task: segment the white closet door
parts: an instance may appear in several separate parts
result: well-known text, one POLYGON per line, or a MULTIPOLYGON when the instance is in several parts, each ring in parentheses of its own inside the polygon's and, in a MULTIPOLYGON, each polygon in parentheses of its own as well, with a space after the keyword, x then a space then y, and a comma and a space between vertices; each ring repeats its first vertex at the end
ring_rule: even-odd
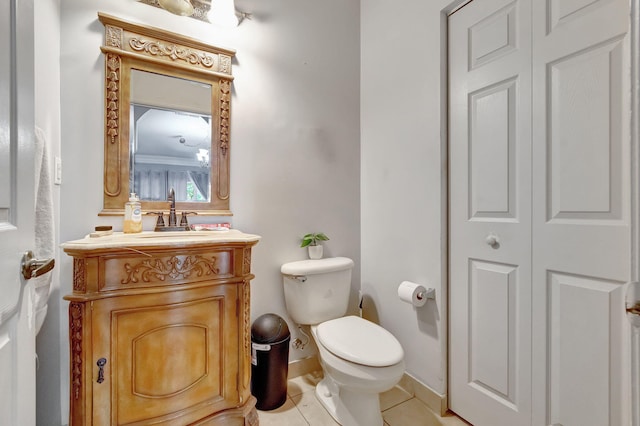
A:
POLYGON ((513 1, 485 0, 471 2, 449 18, 450 94, 450 408, 477 426, 504 425, 622 426, 630 424, 630 398, 629 325, 625 318, 624 296, 631 269, 631 211, 629 3, 625 0, 519 0, 513 1))
POLYGON ((630 276, 630 124, 629 25, 630 13, 628 0, 534 0, 533 73, 533 342, 534 424, 560 424, 564 426, 629 425, 629 333, 624 307, 625 285, 630 276))
POLYGON ((472 2, 449 18, 450 120, 450 363, 449 400, 451 409, 475 425, 508 426, 529 424, 531 417, 531 89, 531 19, 530 0, 483 0, 472 2))

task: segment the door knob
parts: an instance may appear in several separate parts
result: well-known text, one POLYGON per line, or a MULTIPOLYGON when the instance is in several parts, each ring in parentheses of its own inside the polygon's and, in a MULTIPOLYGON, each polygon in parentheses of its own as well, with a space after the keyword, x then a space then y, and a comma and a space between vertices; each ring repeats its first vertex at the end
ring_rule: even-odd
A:
POLYGON ((486 244, 494 248, 496 248, 496 246, 499 246, 499 237, 496 235, 492 233, 490 233, 485 239, 486 244))
POLYGON ((48 272, 54 268, 55 264, 55 258, 47 259, 34 259, 34 253, 30 250, 25 252, 22 259, 21 266, 23 276, 26 280, 40 276, 48 272))

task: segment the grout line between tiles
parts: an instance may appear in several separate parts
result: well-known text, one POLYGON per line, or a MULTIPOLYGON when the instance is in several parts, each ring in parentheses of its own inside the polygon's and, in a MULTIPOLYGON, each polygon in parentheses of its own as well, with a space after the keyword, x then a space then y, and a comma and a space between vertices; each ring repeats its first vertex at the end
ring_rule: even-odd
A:
POLYGON ((408 402, 412 400, 412 399, 416 399, 415 397, 411 397, 411 398, 404 400, 395 404, 391 406, 390 406, 384 410, 380 411, 383 413, 391 409, 408 402))
MULTIPOLYGON (((298 412, 304 420, 307 425, 310 426, 311 424, 307 418, 305 417, 303 412, 299 409, 298 404, 294 401, 293 397, 288 397, 291 401, 298 412)), ((298 395, 301 395, 306 392, 302 392, 302 393, 298 395)))

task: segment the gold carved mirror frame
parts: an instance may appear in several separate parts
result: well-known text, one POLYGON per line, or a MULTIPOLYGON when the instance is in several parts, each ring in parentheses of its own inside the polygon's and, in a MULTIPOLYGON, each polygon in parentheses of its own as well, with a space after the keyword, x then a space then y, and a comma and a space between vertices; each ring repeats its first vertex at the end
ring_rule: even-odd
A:
MULTIPOLYGON (((100 46, 105 58, 105 116, 104 151, 104 204, 100 215, 122 215, 131 190, 129 186, 131 166, 130 153, 131 111, 131 71, 136 69, 156 74, 184 79, 211 86, 211 115, 210 180, 209 199, 205 201, 176 201, 176 208, 206 215, 231 215, 229 208, 230 184, 229 140, 231 87, 232 80, 231 63, 234 51, 212 46, 200 41, 178 34, 147 26, 131 23, 103 13, 98 13, 99 19, 105 27, 104 46, 100 46)), ((168 210, 169 201, 142 201, 143 211, 168 210)))

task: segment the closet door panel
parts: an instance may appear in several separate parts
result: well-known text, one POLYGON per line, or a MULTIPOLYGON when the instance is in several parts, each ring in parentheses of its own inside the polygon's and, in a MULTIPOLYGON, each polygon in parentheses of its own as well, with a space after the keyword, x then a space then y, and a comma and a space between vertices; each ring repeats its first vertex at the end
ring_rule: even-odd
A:
POLYGON ((599 221, 604 220, 618 221, 622 219, 622 186, 624 169, 622 165, 622 94, 623 40, 616 39, 600 46, 558 59, 547 66, 548 104, 548 129, 546 167, 548 174, 547 221, 561 220, 578 224, 584 219, 599 221))
POLYGON ((530 294, 531 276, 530 227, 531 197, 531 158, 530 1, 491 0, 470 3, 449 18, 450 96, 450 337, 450 406, 458 415, 477 425, 508 426, 529 424, 531 398, 530 333, 531 301, 530 294))
POLYGON ((549 339, 550 343, 549 358, 549 411, 551 419, 565 419, 563 424, 588 425, 616 425, 622 423, 610 423, 616 415, 606 408, 622 398, 621 390, 609 379, 621 374, 625 367, 615 362, 617 354, 611 352, 612 347, 602 343, 609 341, 615 342, 620 340, 625 321, 617 312, 619 304, 624 303, 624 288, 621 283, 549 271, 547 283, 549 298, 549 339))
POLYGON ((631 271, 630 187, 631 177, 629 118, 629 3, 625 0, 574 1, 533 2, 533 170, 533 277, 533 424, 592 425, 623 425, 629 423, 629 346, 623 296, 631 271))

